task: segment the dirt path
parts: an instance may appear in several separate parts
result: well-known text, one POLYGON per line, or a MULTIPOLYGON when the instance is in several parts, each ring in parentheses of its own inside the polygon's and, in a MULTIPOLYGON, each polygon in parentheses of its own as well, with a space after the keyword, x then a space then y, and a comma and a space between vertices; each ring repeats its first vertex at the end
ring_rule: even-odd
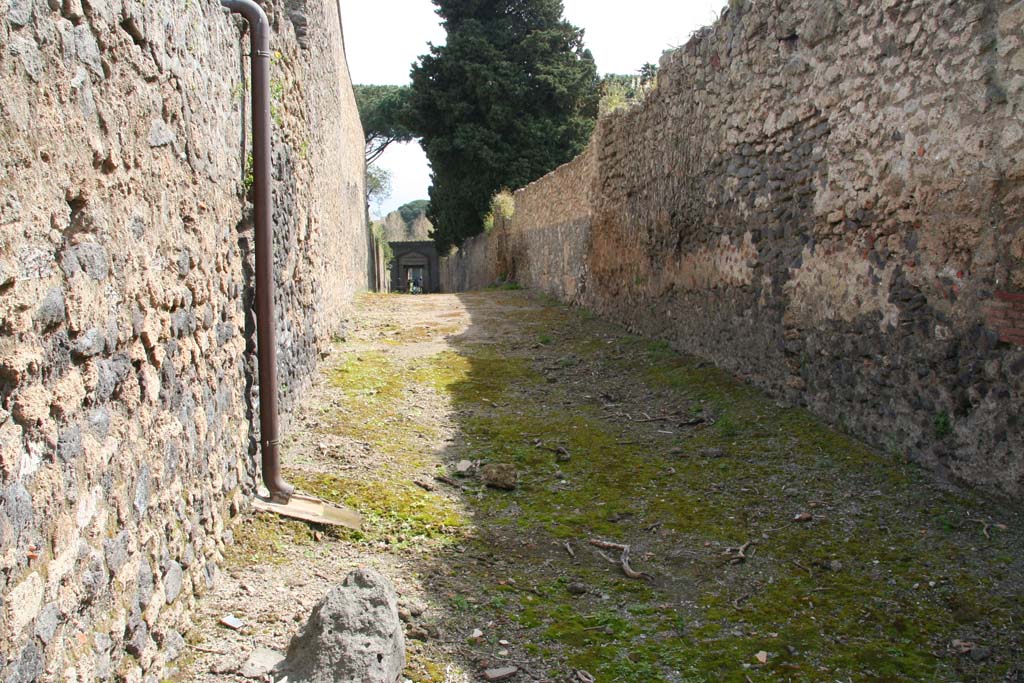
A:
POLYGON ((355 565, 372 565, 392 578, 399 590, 407 632, 410 681, 477 681, 486 667, 518 665, 515 681, 673 683, 789 681, 1024 681, 1024 521, 1019 512, 936 483, 894 454, 879 454, 797 409, 785 408, 700 361, 679 356, 662 343, 638 338, 582 312, 515 290, 459 295, 364 297, 351 338, 338 343, 322 377, 300 409, 285 447, 286 475, 304 490, 357 507, 368 520, 363 534, 339 532, 263 515, 248 516, 235 528, 224 575, 203 602, 181 680, 235 681, 237 665, 256 644, 282 649, 318 600, 355 565), (514 464, 520 480, 512 492, 485 487, 478 478, 480 464, 514 464), (618 550, 594 547, 590 539, 630 545, 631 579, 623 571, 618 550), (229 612, 246 622, 238 633, 216 623, 229 612), (456 463, 471 461, 468 476, 456 477, 456 463))

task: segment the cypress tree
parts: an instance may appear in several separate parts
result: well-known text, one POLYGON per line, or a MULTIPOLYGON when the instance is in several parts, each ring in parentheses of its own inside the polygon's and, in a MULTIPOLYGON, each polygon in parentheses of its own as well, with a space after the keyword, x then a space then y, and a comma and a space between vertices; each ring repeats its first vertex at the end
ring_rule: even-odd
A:
POLYGON ((564 20, 562 0, 434 0, 448 37, 445 46, 433 46, 412 68, 411 120, 432 167, 429 217, 435 226, 434 238, 442 252, 481 231, 492 195, 502 188, 519 188, 576 156, 587 143, 597 114, 598 82, 593 56, 583 45, 583 31, 564 20))

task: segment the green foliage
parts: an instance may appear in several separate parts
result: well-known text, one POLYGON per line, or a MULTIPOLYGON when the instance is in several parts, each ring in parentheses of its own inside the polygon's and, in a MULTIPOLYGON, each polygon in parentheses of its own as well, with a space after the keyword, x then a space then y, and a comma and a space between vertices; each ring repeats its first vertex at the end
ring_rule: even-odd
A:
POLYGON ((282 106, 285 90, 284 82, 278 79, 272 79, 270 82, 270 93, 271 101, 270 106, 272 119, 279 128, 284 126, 282 106))
POLYGON ((953 431, 952 422, 950 417, 947 412, 943 411, 935 415, 934 424, 934 431, 936 439, 944 439, 951 435, 953 431))
POLYGON ((504 189, 491 198, 490 209, 484 219, 484 231, 488 232, 493 228, 495 217, 500 217, 505 220, 511 219, 515 211, 515 203, 513 194, 508 189, 504 189))
POLYGON ((562 19, 562 3, 557 0, 499 0, 485 4, 475 0, 434 0, 447 32, 446 44, 433 47, 413 68, 411 106, 415 128, 432 166, 431 206, 428 215, 435 227, 433 235, 441 252, 480 232, 493 193, 503 187, 520 187, 574 157, 585 146, 597 115, 597 79, 593 58, 583 44, 583 32, 562 19))
POLYGON ((386 238, 384 230, 384 224, 379 221, 373 221, 370 225, 371 232, 374 240, 378 245, 381 250, 384 263, 390 265, 394 258, 394 252, 386 238))
POLYGON ((392 142, 409 142, 415 137, 409 124, 410 120, 409 100, 410 102, 410 86, 374 85, 354 85, 357 106, 364 131, 366 163, 371 165, 392 142))
POLYGON ((246 194, 250 191, 254 183, 254 158, 251 152, 246 155, 245 164, 243 175, 243 184, 246 194))
POLYGON ((506 220, 511 219, 515 211, 515 202, 513 194, 508 189, 504 189, 493 197, 491 203, 491 210, 493 214, 506 220))
POLYGON ((397 209, 403 221, 408 224, 415 220, 419 215, 427 212, 429 208, 429 200, 423 199, 408 202, 397 209))
POLYGON ((657 86, 657 65, 650 63, 645 63, 637 74, 607 74, 601 79, 599 111, 603 115, 638 104, 657 86))
POLYGON ((380 206, 382 202, 390 196, 392 189, 392 183, 391 174, 387 169, 374 165, 367 165, 366 170, 366 199, 368 204, 380 206))

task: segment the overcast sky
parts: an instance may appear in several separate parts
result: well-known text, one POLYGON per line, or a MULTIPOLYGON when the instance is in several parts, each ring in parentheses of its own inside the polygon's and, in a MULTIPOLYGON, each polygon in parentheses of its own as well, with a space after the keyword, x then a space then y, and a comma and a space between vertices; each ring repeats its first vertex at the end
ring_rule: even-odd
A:
MULTIPOLYGON (((634 73, 646 62, 656 63, 664 50, 684 44, 693 31, 712 22, 727 0, 618 0, 564 0, 565 18, 585 31, 584 43, 593 53, 599 73, 634 73)), ((340 0, 348 61, 354 84, 408 84, 410 65, 428 50, 427 43, 442 44, 446 38, 430 0, 340 0)), ((386 213, 409 201, 427 197, 429 166, 417 143, 392 145, 377 163, 391 171, 393 182, 392 196, 382 205, 380 213, 386 213)))

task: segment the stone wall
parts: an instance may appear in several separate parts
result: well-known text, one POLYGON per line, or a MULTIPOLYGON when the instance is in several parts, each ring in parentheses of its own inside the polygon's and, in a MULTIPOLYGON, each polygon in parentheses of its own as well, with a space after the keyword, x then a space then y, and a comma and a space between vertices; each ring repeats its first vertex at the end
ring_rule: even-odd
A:
POLYGON ((426 241, 430 240, 430 233, 434 227, 423 211, 417 214, 412 220, 406 222, 401 213, 396 210, 386 215, 383 220, 383 235, 386 242, 407 242, 426 241))
POLYGON ((662 59, 657 87, 643 105, 602 119, 578 170, 566 166, 515 194, 516 214, 497 236, 493 270, 509 265, 518 280, 570 300, 713 361, 786 399, 801 403, 894 454, 905 454, 953 477, 1014 497, 1024 493, 1024 295, 1024 42, 1024 3, 1001 0, 945 4, 922 0, 771 0, 733 3, 723 18, 662 59))
MULTIPOLYGON (((505 234, 505 230, 496 227, 494 232, 480 234, 466 240, 458 249, 454 249, 447 255, 440 258, 441 292, 458 292, 483 289, 500 279, 500 271, 498 267, 496 249, 497 239, 492 239, 492 235, 505 234)), ((501 220, 499 216, 495 222, 501 220)))
MULTIPOLYGON (((229 522, 255 486, 251 219, 246 201, 248 38, 243 23, 211 2, 160 0, 0 0, 0 341, 0 676, 4 681, 157 680, 166 661, 182 650, 192 602, 215 581, 229 522)), ((327 341, 342 325, 347 301, 368 281, 361 133, 341 40, 339 8, 335 0, 289 0, 265 5, 272 21, 276 268, 283 404, 288 405, 305 383, 327 341)))
POLYGON ((498 253, 504 255, 498 266, 502 272, 513 273, 520 284, 526 287, 539 289, 568 302, 577 302, 586 285, 588 265, 587 255, 594 203, 592 198, 595 155, 589 146, 580 156, 555 170, 541 181, 533 183, 515 194, 515 207, 512 219, 495 218, 504 242, 498 253))

